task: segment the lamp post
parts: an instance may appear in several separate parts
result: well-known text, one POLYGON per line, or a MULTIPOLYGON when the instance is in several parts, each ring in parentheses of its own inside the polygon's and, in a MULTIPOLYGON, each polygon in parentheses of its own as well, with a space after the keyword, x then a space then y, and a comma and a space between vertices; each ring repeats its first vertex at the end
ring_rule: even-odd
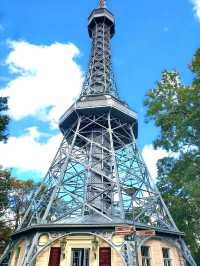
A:
POLYGON ((66 250, 64 249, 66 249, 67 241, 66 239, 62 239, 60 242, 61 251, 62 257, 64 260, 65 258, 65 254, 66 250))
POLYGON ((96 259, 96 252, 98 247, 98 243, 99 245, 97 238, 96 240, 96 235, 92 241, 92 252, 93 250, 95 261, 96 259))

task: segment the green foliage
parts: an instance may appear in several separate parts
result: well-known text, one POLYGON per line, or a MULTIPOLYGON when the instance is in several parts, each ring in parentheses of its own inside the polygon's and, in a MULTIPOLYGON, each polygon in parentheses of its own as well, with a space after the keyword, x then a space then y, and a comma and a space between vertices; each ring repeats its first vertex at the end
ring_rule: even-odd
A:
POLYGON ((176 72, 172 72, 164 71, 162 74, 162 80, 158 82, 156 88, 148 92, 147 97, 145 101, 145 105, 147 108, 147 122, 150 120, 154 120, 155 125, 160 128, 160 134, 155 141, 154 144, 155 147, 161 147, 167 150, 183 152, 191 147, 195 146, 200 147, 200 86, 185 86, 181 84, 179 74, 176 72))
POLYGON ((20 222, 24 214, 27 209, 32 198, 31 198, 36 189, 39 185, 40 184, 36 183, 32 180, 20 180, 13 178, 11 180, 11 189, 9 195, 9 208, 12 213, 11 220, 14 229, 16 229, 20 222))
POLYGON ((0 167, 0 217, 4 214, 5 210, 8 206, 9 204, 8 195, 8 191, 10 187, 10 173, 8 171, 4 170, 0 167))
POLYGON ((7 101, 7 97, 0 97, 0 141, 6 141, 8 136, 7 129, 8 124, 10 119, 9 118, 7 114, 5 113, 8 109, 7 101))
POLYGON ((200 238, 200 181, 199 183, 200 171, 199 167, 200 163, 200 158, 195 157, 190 154, 185 154, 176 159, 172 157, 164 158, 158 162, 158 182, 157 184, 162 195, 176 223, 178 228, 185 233, 185 238, 195 259, 199 264, 200 260, 200 248, 199 244, 200 238))
POLYGON ((3 170, 0 166, 0 255, 3 251, 4 247, 5 247, 10 236, 11 230, 11 229, 7 223, 6 222, 5 218, 5 214, 7 210, 9 207, 9 203, 8 192, 10 189, 10 175, 9 171, 3 170))
POLYGON ((33 180, 19 180, 15 178, 11 177, 9 172, 1 169, 0 174, 0 198, 1 202, 0 215, 0 254, 1 254, 6 245, 9 240, 12 233, 17 227, 29 205, 32 196, 39 184, 34 182, 33 180))
MULTIPOLYGON (((7 224, 4 219, 5 213, 9 205, 8 193, 10 186, 10 175, 9 171, 5 170, 4 171, 0 165, 0 254, 1 254, 10 236, 11 230, 7 224)), ((8 109, 7 101, 7 97, 0 97, 0 141, 6 141, 8 136, 7 128, 9 123, 9 118, 6 112, 8 109)))
POLYGON ((175 71, 163 71, 162 78, 157 84, 155 88, 147 92, 146 98, 144 103, 147 108, 146 121, 154 121, 155 125, 160 129, 160 133, 154 141, 154 147, 164 149, 171 152, 171 156, 164 158, 158 162, 158 186, 169 209, 179 229, 186 233, 186 240, 198 265, 200 265, 200 176, 200 49, 198 49, 189 68, 195 74, 191 86, 185 86, 181 81, 179 73, 175 71))

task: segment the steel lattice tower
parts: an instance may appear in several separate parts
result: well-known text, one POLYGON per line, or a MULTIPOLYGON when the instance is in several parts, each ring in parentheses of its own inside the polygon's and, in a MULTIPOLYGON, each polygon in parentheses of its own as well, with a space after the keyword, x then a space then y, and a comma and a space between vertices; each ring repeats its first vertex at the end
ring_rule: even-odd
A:
MULTIPOLYGON (((27 243, 27 253, 22 266, 30 265, 37 254, 39 248, 37 244, 39 233, 34 231, 33 228, 58 228, 61 232, 66 225, 86 225, 133 224, 138 228, 154 229, 158 232, 164 232, 170 235, 176 236, 176 240, 181 247, 184 255, 190 265, 196 265, 182 239, 182 235, 177 228, 156 186, 151 179, 147 168, 137 147, 136 141, 138 133, 137 115, 127 104, 120 100, 112 69, 110 42, 115 32, 115 18, 105 7, 101 0, 101 6, 93 11, 89 18, 88 30, 92 41, 92 47, 88 70, 80 97, 66 112, 59 121, 59 126, 63 136, 63 140, 53 161, 39 189, 35 194, 7 250, 2 258, 7 256, 19 235, 24 232, 29 231, 29 235, 27 243)), ((136 265, 134 246, 127 242, 122 251, 126 265, 136 265)))

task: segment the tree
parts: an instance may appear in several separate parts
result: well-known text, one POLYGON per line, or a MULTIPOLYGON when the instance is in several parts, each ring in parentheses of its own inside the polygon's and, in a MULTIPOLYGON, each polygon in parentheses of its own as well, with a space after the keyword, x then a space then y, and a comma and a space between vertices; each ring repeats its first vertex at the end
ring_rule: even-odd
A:
POLYGON ((19 225, 24 214, 27 209, 32 198, 33 194, 38 186, 39 188, 39 183, 37 183, 32 180, 20 180, 12 177, 9 195, 9 210, 11 215, 8 216, 8 221, 11 226, 12 226, 13 230, 17 229, 18 225, 19 225))
POLYGON ((200 174, 200 49, 198 49, 189 67, 193 74, 193 80, 191 85, 187 86, 182 83, 178 72, 174 71, 164 71, 162 74, 162 79, 157 83, 155 88, 148 91, 146 97, 144 104, 147 107, 146 118, 147 123, 152 120, 161 131, 154 142, 154 148, 163 148, 169 152, 169 156, 163 159, 158 162, 158 186, 170 210, 172 215, 180 230, 185 232, 186 236, 186 240, 198 265, 200 265, 200 174))
MULTIPOLYGON (((0 218, 2 214, 8 203, 7 193, 9 185, 9 179, 10 175, 8 171, 2 169, 1 165, 0 168, 0 218)), ((8 110, 7 99, 6 97, 0 97, 0 141, 6 141, 8 136, 7 131, 8 124, 9 122, 9 118, 7 114, 5 112, 8 110)))
POLYGON ((7 97, 0 97, 0 141, 6 141, 8 137, 7 128, 10 120, 9 116, 5 113, 8 109, 7 101, 8 101, 7 97))
MULTIPOLYGON (((5 170, 0 166, 0 253, 1 253, 10 235, 10 229, 5 222, 3 218, 5 211, 8 206, 9 202, 8 197, 8 192, 10 185, 10 175, 9 171, 5 170)), ((6 112, 8 110, 7 99, 6 97, 0 97, 0 141, 6 141, 8 136, 8 129, 7 129, 9 122, 9 118, 6 112)))
POLYGON ((8 195, 8 191, 10 188, 10 173, 8 171, 4 170, 0 167, 0 217, 4 214, 6 209, 7 209, 9 204, 8 195))
POLYGON ((8 192, 10 188, 10 174, 8 171, 4 170, 0 167, 0 254, 1 254, 6 244, 9 239, 11 233, 11 229, 6 222, 4 218, 5 216, 6 210, 7 210, 9 205, 8 192))
POLYGON ((0 190, 0 201, 4 203, 1 204, 0 213, 0 254, 2 253, 8 242, 12 233, 16 229, 20 222, 24 214, 28 207, 36 188, 39 186, 39 183, 36 183, 32 180, 20 180, 10 176, 10 172, 1 170, 0 173, 0 179, 1 183, 0 190))

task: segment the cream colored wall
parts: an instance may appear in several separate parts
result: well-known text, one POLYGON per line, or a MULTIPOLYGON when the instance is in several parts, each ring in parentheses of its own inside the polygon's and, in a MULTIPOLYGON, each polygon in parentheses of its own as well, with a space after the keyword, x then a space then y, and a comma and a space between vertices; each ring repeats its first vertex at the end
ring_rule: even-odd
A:
MULTIPOLYGON (((99 266, 99 247, 109 247, 108 243, 101 239, 97 238, 98 244, 96 251, 94 251, 94 247, 93 242, 95 238, 94 236, 69 236, 65 238, 66 244, 65 249, 61 255, 61 261, 60 266, 71 266, 71 253, 72 255, 71 249, 76 248, 86 248, 90 249, 90 266, 99 266), (96 254, 96 259, 95 256, 95 252, 96 254)), ((170 257, 172 260, 172 266, 184 266, 184 260, 179 252, 176 247, 165 241, 157 239, 153 239, 146 241, 144 245, 151 247, 150 248, 151 262, 151 266, 163 266, 162 248, 170 248, 170 257)), ((26 241, 20 241, 15 250, 11 259, 10 266, 21 266, 22 264, 25 251, 26 241), (17 247, 20 247, 20 254, 17 265, 15 265, 15 262, 17 247)), ((49 261, 50 247, 40 253, 37 257, 34 266, 48 266, 49 261)), ((120 255, 112 247, 111 251, 112 261, 112 266, 123 266, 123 264, 120 255)), ((115 236, 112 240, 116 245, 120 245, 123 241, 122 237, 115 236)), ((51 247, 61 247, 60 242, 64 240, 63 239, 56 242, 55 241, 51 247)), ((139 252, 139 260, 140 266, 142 266, 141 255, 139 252)), ((45 245, 45 238, 42 238, 45 245)))
MULTIPOLYGON (((143 245, 145 246, 149 246, 150 248, 151 266, 164 266, 163 261, 162 248, 169 248, 170 250, 170 255, 172 266, 184 266, 184 260, 183 258, 176 247, 172 245, 168 242, 160 240, 154 239, 146 241, 143 245)), ((141 254, 140 252, 139 257, 140 266, 142 266, 141 254)))
POLYGON ((124 265, 121 258, 119 254, 120 252, 120 249, 121 243, 122 245, 124 241, 124 237, 116 235, 115 234, 112 238, 112 240, 113 244, 114 244, 120 248, 116 248, 119 252, 119 253, 116 250, 112 249, 112 266, 124 266, 124 265))
POLYGON ((36 259, 35 264, 34 266, 48 266, 49 260, 50 248, 48 248, 46 249, 38 255, 36 259))
POLYGON ((98 266, 97 261, 97 259, 98 255, 96 251, 96 260, 92 251, 92 242, 94 239, 94 237, 90 236, 74 236, 72 237, 67 237, 67 243, 65 251, 65 260, 62 260, 60 266, 70 266, 71 264, 71 253, 72 255, 71 249, 76 248, 89 248, 90 250, 90 261, 91 265, 98 266))
POLYGON ((10 266, 20 266, 22 265, 25 252, 26 244, 25 240, 20 241, 18 244, 17 244, 15 249, 11 258, 10 265, 10 266), (17 253, 17 249, 20 248, 20 252, 18 260, 17 265, 15 263, 17 253))
MULTIPOLYGON (((109 245, 104 241, 98 238, 96 238, 99 244, 95 252, 93 249, 93 246, 92 241, 95 239, 94 236, 77 236, 69 237, 69 236, 65 238, 66 242, 66 244, 64 253, 65 257, 63 259, 63 254, 61 254, 61 259, 60 266, 71 266, 71 254, 72 254, 71 250, 74 248, 86 248, 90 249, 90 266, 99 266, 99 247, 109 247, 109 245), (95 254, 93 253, 96 253, 96 257, 95 259, 95 254)), ((42 252, 37 257, 35 266, 48 266, 50 247, 42 252)), ((115 250, 111 249, 112 262, 112 266, 123 266, 123 264, 119 255, 115 250)), ((60 241, 54 243, 51 247, 60 247, 60 241)))

